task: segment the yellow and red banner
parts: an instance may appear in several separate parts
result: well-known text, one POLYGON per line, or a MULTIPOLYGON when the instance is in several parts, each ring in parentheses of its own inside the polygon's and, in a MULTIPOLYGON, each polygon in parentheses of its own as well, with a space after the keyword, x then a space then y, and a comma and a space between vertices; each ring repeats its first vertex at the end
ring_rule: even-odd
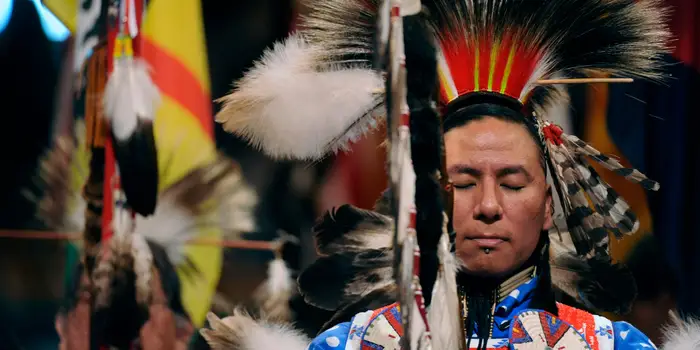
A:
MULTIPOLYGON (((152 77, 161 92, 161 103, 155 118, 154 136, 158 153, 159 191, 163 191, 179 181, 193 170, 214 160, 216 156, 211 107, 210 87, 201 0, 149 0, 144 16, 137 21, 142 23, 140 31, 134 41, 135 54, 145 59, 152 69, 152 77)), ((210 246, 187 246, 187 254, 199 273, 196 277, 178 270, 181 282, 183 304, 196 326, 202 325, 212 297, 219 280, 222 258, 222 248, 210 246)), ((79 0, 41 0, 75 35, 78 21, 79 0)), ((105 178, 106 182, 104 220, 105 238, 110 236, 112 209, 110 205, 113 194, 109 183, 116 168, 109 139, 106 143, 105 178)), ((203 225, 198 237, 219 238, 222 232, 213 225, 203 225)), ((110 28, 109 39, 111 49, 117 28, 110 28)), ((138 14, 142 13, 142 0, 133 0, 138 14)), ((107 1, 101 1, 100 6, 109 6, 107 1)), ((211 222, 211 218, 200 218, 204 221, 211 222)), ((91 130, 94 134, 100 131, 91 130)))
MULTIPOLYGON (((215 160, 217 155, 213 133, 213 119, 211 110, 210 83, 202 13, 200 0, 150 0, 144 16, 140 34, 140 54, 151 66, 153 80, 161 92, 161 103, 155 118, 154 134, 158 155, 159 191, 167 189, 192 171, 215 160)), ((202 325, 220 276, 223 248, 210 246, 187 246, 187 256, 195 265, 199 273, 194 276, 178 269, 180 279, 183 304, 196 326, 202 325)), ((202 225, 198 237, 220 238, 221 230, 213 225, 202 225)))

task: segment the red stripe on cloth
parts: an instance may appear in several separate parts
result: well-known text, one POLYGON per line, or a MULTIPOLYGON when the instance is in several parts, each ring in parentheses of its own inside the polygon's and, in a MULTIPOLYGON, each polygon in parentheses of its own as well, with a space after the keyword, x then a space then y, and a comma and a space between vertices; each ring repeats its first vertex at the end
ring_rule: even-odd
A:
POLYGON ((176 57, 159 47, 151 38, 144 36, 142 39, 142 55, 153 68, 152 76, 153 80, 163 94, 167 95, 177 101, 198 119, 205 132, 213 138, 213 118, 212 118, 210 97, 203 87, 202 84, 188 68, 176 57))

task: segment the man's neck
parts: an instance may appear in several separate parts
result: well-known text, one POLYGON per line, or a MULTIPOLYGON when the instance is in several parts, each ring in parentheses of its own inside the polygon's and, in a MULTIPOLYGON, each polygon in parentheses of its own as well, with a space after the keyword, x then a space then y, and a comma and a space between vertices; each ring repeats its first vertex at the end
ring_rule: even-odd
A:
POLYGON ((533 264, 506 278, 498 278, 478 276, 469 275, 465 273, 458 276, 458 283, 466 293, 468 295, 473 293, 482 295, 494 293, 496 303, 500 302, 514 290, 523 284, 531 280, 536 274, 536 268, 533 264))

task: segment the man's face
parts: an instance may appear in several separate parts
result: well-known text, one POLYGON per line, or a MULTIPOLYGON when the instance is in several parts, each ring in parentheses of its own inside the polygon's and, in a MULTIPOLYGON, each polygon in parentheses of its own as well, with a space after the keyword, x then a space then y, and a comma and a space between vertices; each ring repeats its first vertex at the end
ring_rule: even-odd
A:
POLYGON ((475 275, 501 277, 515 272, 534 252, 542 230, 547 230, 552 227, 551 196, 542 165, 539 148, 524 126, 490 117, 487 117, 450 130, 445 136, 447 173, 453 184, 454 190, 453 225, 456 232, 456 252, 468 273, 475 275))

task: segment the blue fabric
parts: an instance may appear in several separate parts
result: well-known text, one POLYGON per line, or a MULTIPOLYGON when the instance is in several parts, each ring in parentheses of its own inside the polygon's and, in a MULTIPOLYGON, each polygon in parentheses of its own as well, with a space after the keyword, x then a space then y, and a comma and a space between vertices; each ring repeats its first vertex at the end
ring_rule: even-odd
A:
MULTIPOLYGON (((528 309, 537 282, 536 278, 522 285, 515 290, 501 302, 497 305, 494 317, 493 340, 499 339, 507 345, 511 323, 514 316, 528 309), (499 329, 499 324, 504 330, 499 329)), ((612 322, 612 332, 609 328, 598 330, 599 335, 614 337, 614 350, 656 349, 650 340, 642 333, 627 322, 612 322)), ((349 337, 362 336, 364 329, 351 329, 352 325, 352 321, 339 324, 322 333, 313 340, 307 350, 324 350, 345 349, 349 337)), ((348 350, 359 350, 359 346, 357 349, 346 349, 348 350)))
POLYGON ((309 350, 343 349, 345 349, 346 342, 347 342, 351 327, 351 322, 345 322, 331 328, 322 333, 314 339, 308 349, 309 350))
POLYGON ((649 340, 649 338, 636 328, 627 322, 613 322, 614 350, 626 350, 649 349, 656 349, 655 345, 649 340))

